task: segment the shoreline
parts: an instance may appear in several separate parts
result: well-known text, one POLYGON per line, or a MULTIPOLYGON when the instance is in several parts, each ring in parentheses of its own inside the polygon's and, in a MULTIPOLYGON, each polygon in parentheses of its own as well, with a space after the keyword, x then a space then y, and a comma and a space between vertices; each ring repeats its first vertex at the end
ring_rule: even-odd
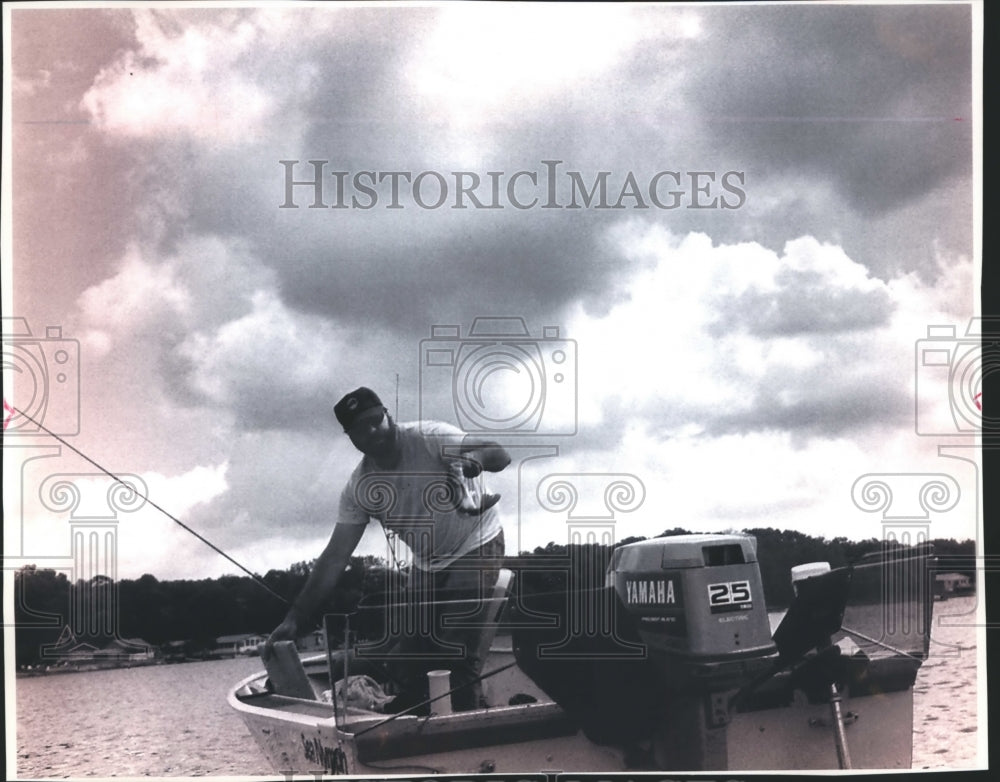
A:
POLYGON ((15 678, 33 678, 57 675, 146 667, 173 665, 257 657, 257 654, 228 654, 193 658, 177 659, 164 659, 140 660, 115 663, 98 663, 94 662, 76 663, 61 665, 55 664, 43 670, 15 670, 15 678))

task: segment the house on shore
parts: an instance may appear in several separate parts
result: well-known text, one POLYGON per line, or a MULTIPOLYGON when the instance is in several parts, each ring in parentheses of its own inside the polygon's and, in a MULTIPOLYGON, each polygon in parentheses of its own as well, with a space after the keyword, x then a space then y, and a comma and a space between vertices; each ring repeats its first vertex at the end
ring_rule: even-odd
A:
POLYGON ((140 638, 131 638, 121 639, 115 638, 105 645, 94 654, 95 658, 115 662, 145 662, 155 659, 155 648, 140 638))
POLYGON ((326 646, 325 633, 321 630, 317 629, 311 633, 301 637, 296 640, 296 646, 300 652, 326 651, 326 646))
POLYGON ((189 659, 191 653, 192 643, 190 640, 171 640, 162 644, 160 648, 161 653, 164 659, 169 662, 177 662, 189 659))
POLYGON ((968 575, 957 573, 940 573, 935 575, 934 596, 938 599, 947 599, 950 597, 970 594, 975 591, 975 586, 968 575))
POLYGON ((55 645, 43 648, 42 653, 43 658, 59 665, 86 668, 120 667, 124 665, 143 664, 156 661, 156 649, 140 638, 96 637, 78 638, 67 625, 55 645))
POLYGON ((266 640, 265 636, 253 633, 238 634, 221 636, 215 639, 215 647, 211 656, 220 657, 233 657, 241 655, 257 655, 257 647, 266 640))

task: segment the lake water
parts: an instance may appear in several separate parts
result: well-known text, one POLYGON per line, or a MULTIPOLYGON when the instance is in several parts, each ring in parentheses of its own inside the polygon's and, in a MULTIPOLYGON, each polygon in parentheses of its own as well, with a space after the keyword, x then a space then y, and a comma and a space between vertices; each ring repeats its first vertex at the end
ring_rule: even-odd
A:
POLYGON ((17 680, 17 769, 20 777, 197 776, 274 775, 239 716, 226 703, 227 690, 240 679, 263 668, 257 658, 233 659, 21 678, 17 680))
MULTIPOLYGON (((257 658, 225 660, 16 679, 16 776, 23 778, 142 776, 221 776, 274 775, 240 718, 226 705, 226 692, 236 681, 261 669, 257 658)), ((936 605, 931 656, 921 668, 915 688, 913 769, 977 768, 978 735, 976 630, 972 619, 975 597, 953 599, 936 605)))
POLYGON ((912 768, 917 769, 968 768, 986 768, 987 714, 980 714, 980 694, 984 713, 986 703, 985 654, 977 655, 977 628, 975 624, 976 596, 949 599, 935 604, 930 655, 920 668, 914 690, 914 733, 912 768), (983 757, 976 758, 981 743, 983 757), (983 677, 976 677, 980 665, 983 677))

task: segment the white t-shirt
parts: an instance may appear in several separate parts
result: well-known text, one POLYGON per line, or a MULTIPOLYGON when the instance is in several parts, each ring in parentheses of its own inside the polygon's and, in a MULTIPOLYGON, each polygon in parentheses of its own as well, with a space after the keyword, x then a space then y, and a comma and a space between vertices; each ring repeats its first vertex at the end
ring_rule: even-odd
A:
POLYGON ((423 570, 438 571, 497 536, 503 527, 495 505, 479 515, 461 513, 454 510, 456 497, 446 484, 446 472, 456 476, 477 505, 486 490, 482 475, 469 479, 461 474, 461 462, 456 461, 465 434, 455 426, 443 422, 422 421, 396 424, 401 454, 398 464, 391 470, 380 469, 370 457, 365 456, 353 472, 341 495, 337 523, 359 525, 368 523, 374 517, 386 528, 397 533, 413 552, 415 564, 423 570))

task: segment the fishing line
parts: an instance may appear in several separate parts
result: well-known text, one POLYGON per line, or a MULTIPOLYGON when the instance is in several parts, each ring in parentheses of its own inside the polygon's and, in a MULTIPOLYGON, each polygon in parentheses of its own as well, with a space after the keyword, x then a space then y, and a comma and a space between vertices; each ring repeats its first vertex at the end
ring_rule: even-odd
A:
POLYGON ((27 414, 22 411, 17 412, 40 429, 67 447, 102 472, 139 497, 225 558, 249 576, 252 580, 286 605, 291 605, 291 601, 278 593, 270 587, 257 575, 252 572, 202 535, 178 519, 147 496, 142 494, 136 487, 120 478, 60 436, 50 430, 27 414))

